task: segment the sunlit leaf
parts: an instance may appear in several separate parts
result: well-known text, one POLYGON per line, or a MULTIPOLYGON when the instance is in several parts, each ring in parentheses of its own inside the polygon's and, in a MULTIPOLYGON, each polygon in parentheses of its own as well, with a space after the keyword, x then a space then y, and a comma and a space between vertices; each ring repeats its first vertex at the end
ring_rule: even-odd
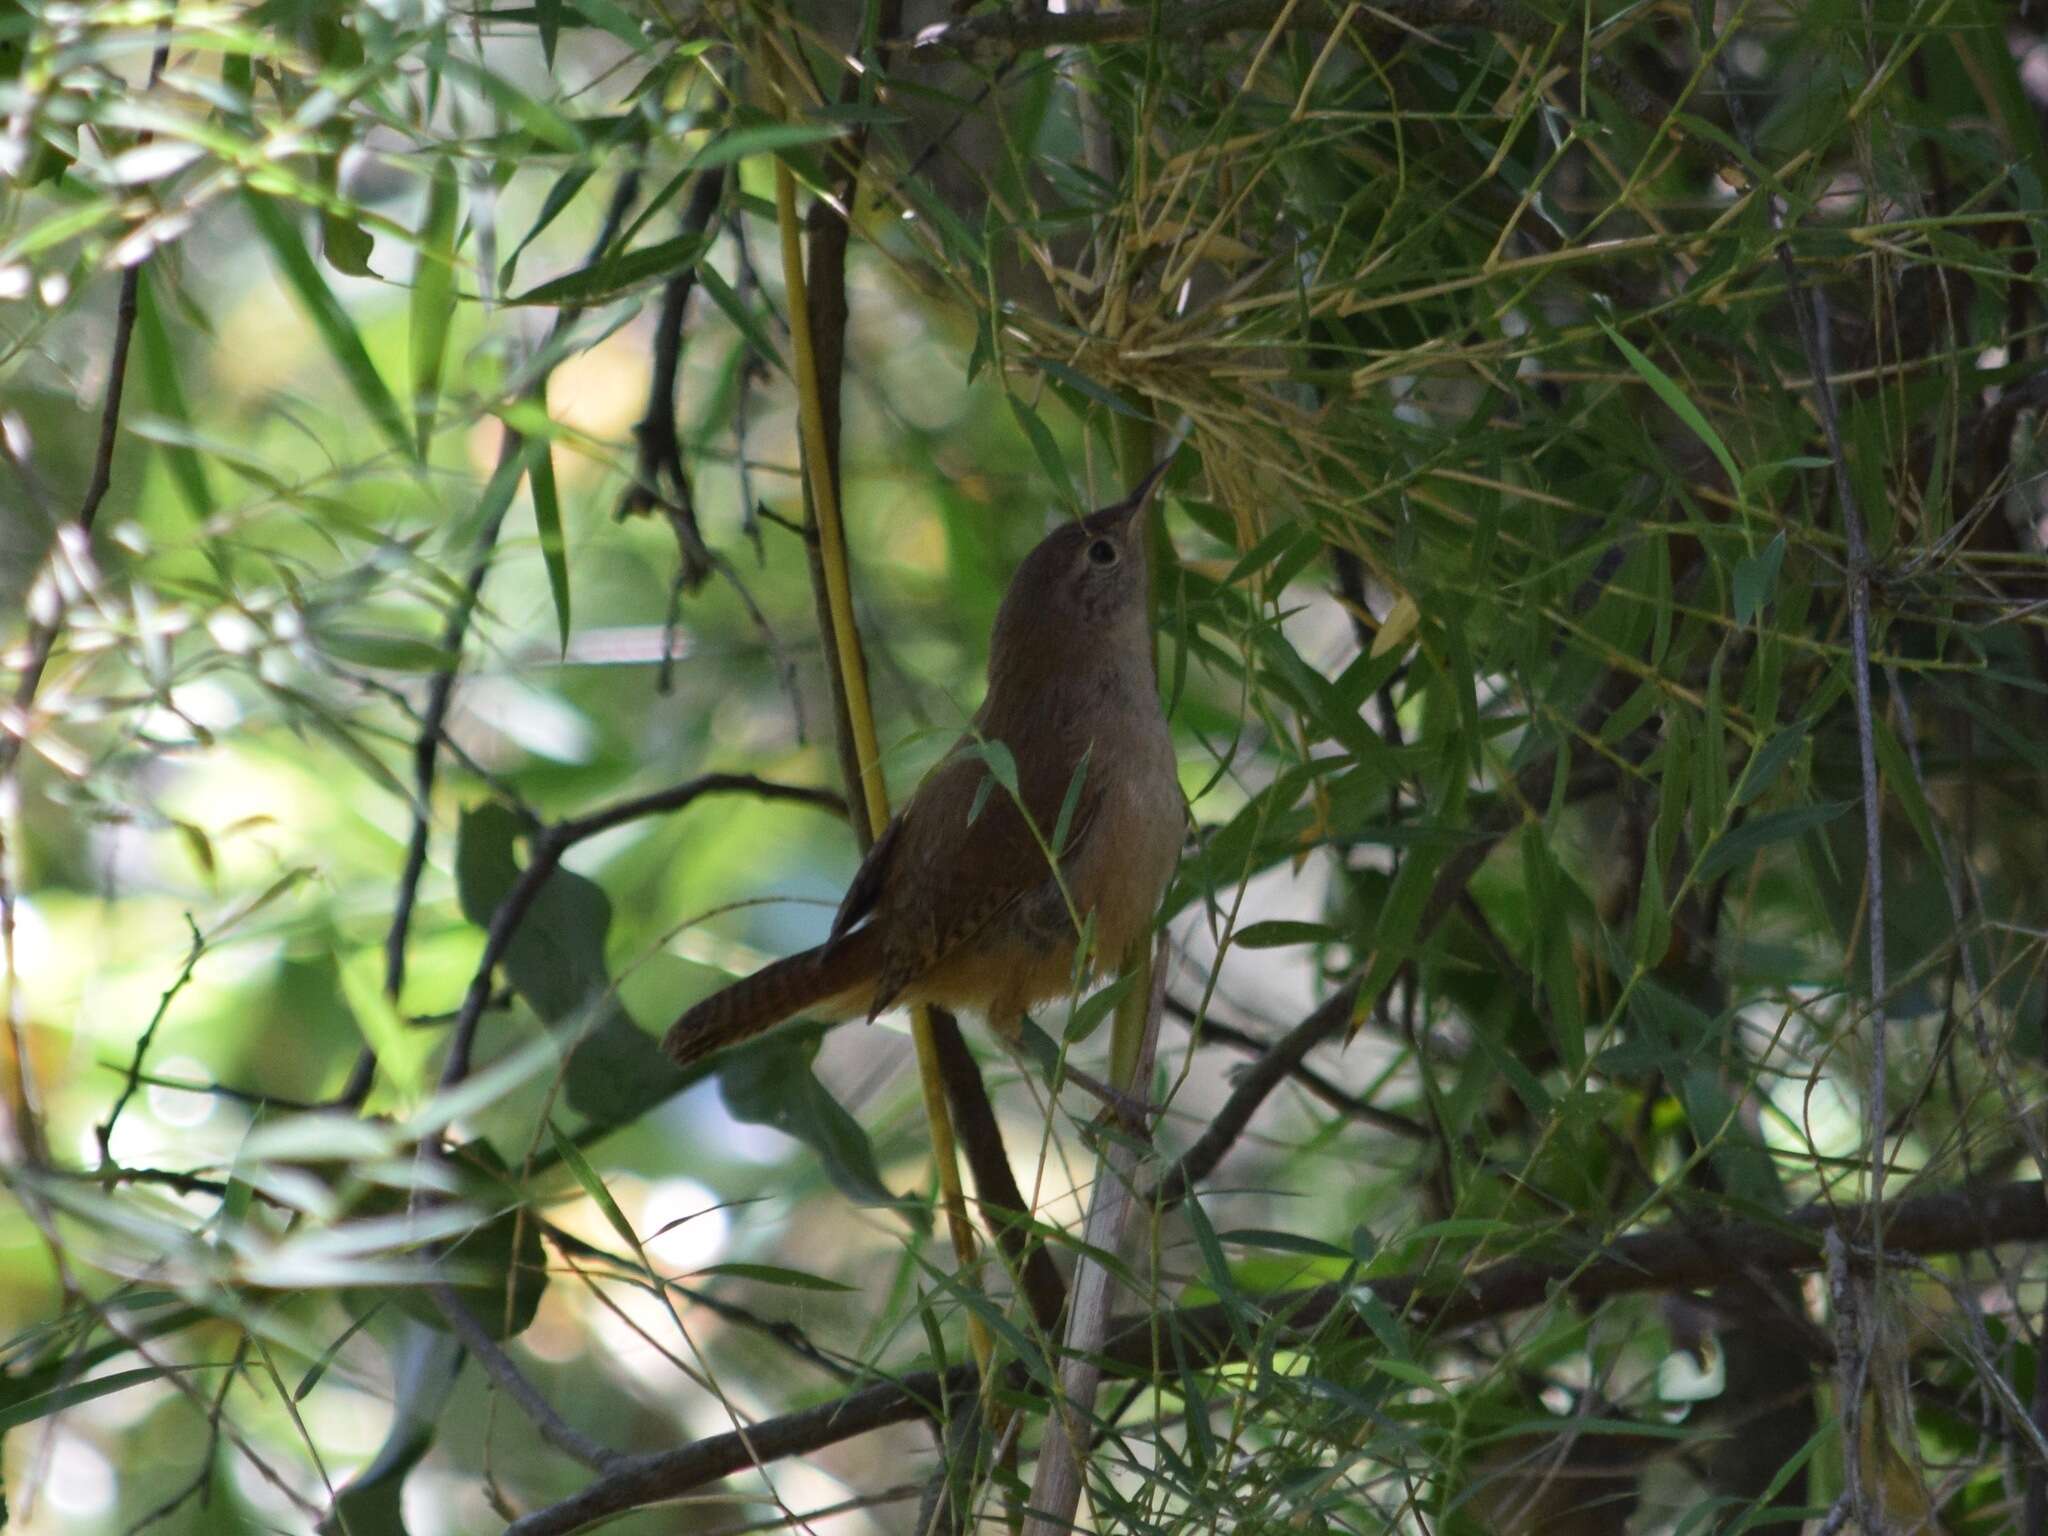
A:
POLYGON ((271 199, 252 192, 244 195, 243 204, 255 229, 271 251, 287 284, 307 313, 358 400, 395 450, 408 459, 413 456, 414 440, 404 416, 370 358, 353 320, 320 276, 288 215, 271 199))

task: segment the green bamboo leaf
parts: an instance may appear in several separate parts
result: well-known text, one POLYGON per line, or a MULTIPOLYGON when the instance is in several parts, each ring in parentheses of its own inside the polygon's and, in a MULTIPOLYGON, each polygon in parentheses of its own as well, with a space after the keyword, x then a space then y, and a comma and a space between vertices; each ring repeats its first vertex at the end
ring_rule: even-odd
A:
POLYGON ((308 315, 357 398, 392 446, 406 459, 414 456, 413 436, 404 415, 372 361, 356 327, 315 266, 293 222, 275 200, 245 190, 242 201, 257 232, 270 249, 287 284, 308 315))
POLYGON ((1071 777, 1056 819, 1048 847, 1057 855, 1065 849, 1086 777, 1089 759, 1093 746, 1085 750, 1071 777))
POLYGON ((1223 1244, 1258 1248, 1349 1261, 1354 1257, 1349 1252, 1326 1241, 1305 1235, 1272 1229, 1246 1228, 1218 1233, 1218 1241, 1223 1244))
POLYGON ((1786 547, 1785 534, 1781 531, 1760 551, 1737 562, 1733 576, 1734 618, 1737 626, 1747 626, 1773 598, 1786 547))
POLYGON ((750 1262, 730 1262, 711 1265, 693 1272, 692 1278, 725 1276, 752 1280, 761 1283, 808 1291, 849 1293, 857 1291, 857 1287, 786 1267, 750 1262))
POLYGON ((636 1255, 641 1255, 641 1244, 638 1235, 598 1175, 573 1142, 550 1119, 548 1126, 556 1153, 614 1230, 636 1255))
MULTIPOLYGON (((645 28, 626 10, 612 0, 573 0, 573 4, 564 8, 564 15, 576 15, 586 24, 605 31, 637 53, 647 48, 649 41, 645 28)), ((673 50, 669 57, 675 60, 693 56, 711 44, 709 39, 694 39, 673 50)))
POLYGON ((1298 921, 1270 920, 1247 925, 1235 934, 1232 941, 1236 947, 1255 949, 1276 948, 1302 944, 1319 944, 1333 942, 1341 937, 1336 930, 1325 924, 1298 921))
POLYGON ((1740 491, 1744 480, 1729 449, 1699 409, 1668 374, 1624 337, 1604 316, 1595 314, 1596 320, 1630 365, 1675 414, 1694 432, 1716 457, 1733 487, 1740 491))
POLYGON ((505 116, 542 144, 569 153, 576 153, 586 148, 584 136, 576 124, 562 116, 552 106, 524 92, 502 75, 458 55, 444 54, 440 61, 448 73, 466 80, 490 100, 505 116))
POLYGON ((517 262, 526 249, 568 206, 595 172, 593 166, 578 164, 565 169, 550 188, 533 222, 501 266, 497 281, 500 291, 509 289, 517 262))
POLYGON ((787 367, 771 336, 715 267, 707 262, 699 265, 697 272, 698 283, 718 306, 757 354, 779 371, 787 375, 787 367))
POLYGON ((729 165, 755 154, 780 152, 842 137, 850 130, 847 124, 836 122, 762 122, 734 129, 714 138, 691 159, 688 168, 695 172, 729 165))
MULTIPOLYGON (((177 427, 190 431, 190 414, 182 388, 170 336, 154 292, 156 279, 147 265, 140 270, 137 286, 136 337, 145 386, 152 408, 177 427)), ((195 520, 203 522, 214 510, 202 459, 189 443, 166 441, 159 444, 173 484, 195 520)))
POLYGON ((1012 412, 1033 448, 1052 488, 1067 511, 1075 510, 1073 495, 1062 456, 1053 435, 1033 407, 1013 394, 1006 396, 1012 412))
POLYGON ((217 1365, 195 1364, 179 1367, 145 1367, 111 1373, 87 1380, 73 1381, 30 1393, 0 1405, 0 1431, 5 1431, 98 1398, 166 1377, 174 1370, 195 1371, 221 1368, 217 1365))
POLYGON ((458 185, 452 164, 444 157, 438 162, 428 185, 426 204, 418 237, 417 264, 410 302, 409 326, 411 381, 419 457, 425 459, 430 444, 453 310, 455 241, 460 203, 458 185))
POLYGON ((1063 1037, 1067 1046, 1075 1045, 1089 1039, 1129 992, 1136 978, 1135 973, 1126 973, 1081 1001, 1071 1012, 1063 1037))
POLYGON ((303 1376, 292 1395, 293 1403, 303 1402, 319 1383, 347 1343, 378 1314, 382 1306, 381 1301, 371 1305, 335 1338, 303 1376))
POLYGON ((1739 778, 1734 799, 1736 806, 1746 806, 1767 792, 1783 769, 1807 739, 1808 729, 1803 722, 1779 732, 1757 748, 1739 778))
POLYGON ((551 445, 544 439, 535 438, 532 443, 528 474, 541 548, 556 612, 561 653, 565 656, 571 625, 571 598, 560 508, 552 463, 551 445))
POLYGON ((1852 801, 1823 803, 1789 808, 1752 818, 1713 845, 1700 860, 1695 879, 1701 882, 1710 881, 1745 864, 1764 848, 1777 842, 1798 838, 1835 820, 1850 808, 1852 801))
POLYGON ((631 251, 609 255, 585 267, 543 283, 505 302, 517 305, 585 306, 620 298, 639 289, 663 283, 699 262, 712 244, 712 235, 701 233, 678 237, 631 251))

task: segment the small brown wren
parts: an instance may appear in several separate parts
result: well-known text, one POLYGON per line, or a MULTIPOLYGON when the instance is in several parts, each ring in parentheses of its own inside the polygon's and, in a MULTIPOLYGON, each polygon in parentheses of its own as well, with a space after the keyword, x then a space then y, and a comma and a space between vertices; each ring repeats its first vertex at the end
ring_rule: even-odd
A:
POLYGON ((1053 531, 1024 558, 1002 599, 991 639, 987 694, 969 732, 928 774, 858 867, 825 943, 767 966, 694 1005, 663 1039, 666 1053, 684 1067, 794 1016, 870 1019, 895 1004, 929 1004, 981 1013, 1006 1043, 1015 1043, 1027 1007, 1070 991, 1083 921, 1094 918, 1087 970, 1115 966, 1150 926, 1184 840, 1185 812, 1152 659, 1143 511, 1167 466, 1162 462, 1127 499, 1053 531), (981 743, 1002 743, 1016 766, 1016 795, 992 778, 981 743), (1054 870, 1048 852, 1077 773, 1080 783, 1054 870))

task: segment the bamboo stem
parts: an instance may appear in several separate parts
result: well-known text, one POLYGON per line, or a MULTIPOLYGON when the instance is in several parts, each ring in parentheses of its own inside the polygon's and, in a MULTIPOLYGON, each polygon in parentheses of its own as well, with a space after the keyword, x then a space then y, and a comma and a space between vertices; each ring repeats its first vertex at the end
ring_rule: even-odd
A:
MULTIPOLYGON (((859 770, 859 796, 871 838, 878 837, 890 818, 886 787, 880 767, 880 750, 853 611, 846 545, 833 484, 812 341, 792 172, 778 160, 775 169, 776 204, 796 381, 805 478, 810 492, 826 583, 836 667, 842 681, 859 770)), ((929 1131, 950 1238, 963 1278, 970 1279, 980 1251, 968 1214, 954 1136, 927 1008, 912 1008, 912 1033, 929 1131)), ((978 1362, 986 1368, 993 1344, 979 1320, 969 1316, 970 1339, 978 1362)))

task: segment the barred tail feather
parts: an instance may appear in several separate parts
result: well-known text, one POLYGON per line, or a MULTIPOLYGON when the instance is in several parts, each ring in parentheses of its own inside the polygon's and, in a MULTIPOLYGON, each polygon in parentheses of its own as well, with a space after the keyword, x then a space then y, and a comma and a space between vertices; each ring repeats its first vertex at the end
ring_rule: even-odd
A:
POLYGON ((664 1037, 663 1049, 679 1066, 690 1067, 713 1052, 755 1036, 800 1013, 835 1019, 866 1011, 880 969, 881 935, 870 926, 857 929, 828 943, 775 962, 705 998, 681 1015, 664 1037))

